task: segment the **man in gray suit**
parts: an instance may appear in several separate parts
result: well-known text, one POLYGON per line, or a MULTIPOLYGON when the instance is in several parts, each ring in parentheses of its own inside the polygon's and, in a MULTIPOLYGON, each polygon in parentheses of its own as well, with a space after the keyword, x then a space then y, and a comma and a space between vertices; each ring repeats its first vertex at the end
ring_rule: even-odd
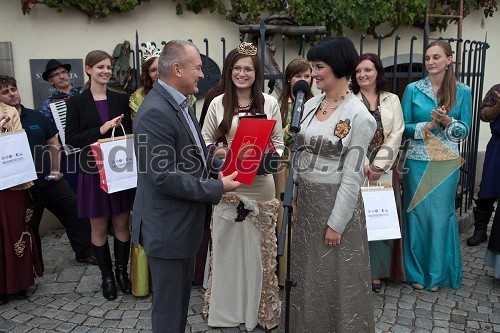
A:
POLYGON ((147 255, 152 276, 153 288, 152 327, 154 333, 184 333, 193 277, 194 257, 201 241, 207 209, 213 204, 218 203, 223 193, 237 189, 241 184, 234 180, 237 173, 224 177, 220 175, 218 180, 208 177, 213 173, 212 162, 209 158, 195 115, 189 108, 189 95, 198 92, 197 81, 203 78, 201 57, 195 45, 186 41, 171 41, 164 46, 159 59, 159 81, 155 83, 138 110, 134 123, 134 144, 138 165, 138 182, 133 210, 132 233, 132 242, 143 246, 147 255))

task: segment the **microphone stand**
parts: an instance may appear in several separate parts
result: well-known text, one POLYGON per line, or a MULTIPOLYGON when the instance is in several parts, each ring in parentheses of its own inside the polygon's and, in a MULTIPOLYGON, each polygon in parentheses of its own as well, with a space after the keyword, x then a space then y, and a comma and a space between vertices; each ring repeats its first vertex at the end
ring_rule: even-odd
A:
POLYGON ((292 132, 295 134, 291 152, 291 157, 290 161, 289 174, 286 179, 285 192, 281 194, 284 209, 281 229, 280 232, 278 244, 278 255, 283 256, 285 242, 285 238, 287 242, 287 253, 286 268, 287 268, 285 284, 285 333, 289 333, 290 298, 292 287, 296 287, 297 283, 291 277, 290 271, 291 259, 291 244, 292 238, 291 234, 292 228, 291 222, 293 211, 292 207, 293 193, 294 186, 299 185, 294 182, 294 166, 295 155, 297 151, 297 134, 300 130, 298 128, 292 132))

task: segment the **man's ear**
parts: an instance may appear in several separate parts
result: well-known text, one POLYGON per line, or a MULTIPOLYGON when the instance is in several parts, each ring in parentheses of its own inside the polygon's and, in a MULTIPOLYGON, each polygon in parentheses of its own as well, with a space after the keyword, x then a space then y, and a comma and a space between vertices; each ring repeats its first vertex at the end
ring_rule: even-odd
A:
POLYGON ((178 63, 174 63, 173 67, 172 65, 174 75, 177 77, 182 77, 181 68, 182 66, 178 63))

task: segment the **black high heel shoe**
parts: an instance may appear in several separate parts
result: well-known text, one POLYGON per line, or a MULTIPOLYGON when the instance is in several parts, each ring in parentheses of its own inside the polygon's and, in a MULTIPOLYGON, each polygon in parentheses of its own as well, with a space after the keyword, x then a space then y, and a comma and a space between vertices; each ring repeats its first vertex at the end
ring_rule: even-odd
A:
POLYGON ((0 293, 0 305, 4 305, 8 303, 8 299, 9 299, 7 294, 5 293, 0 293))
POLYGON ((21 290, 15 293, 14 296, 15 299, 24 299, 28 296, 27 295, 26 289, 21 289, 21 290))
POLYGON ((382 287, 382 282, 378 283, 372 283, 372 291, 376 293, 379 293, 381 291, 382 287))

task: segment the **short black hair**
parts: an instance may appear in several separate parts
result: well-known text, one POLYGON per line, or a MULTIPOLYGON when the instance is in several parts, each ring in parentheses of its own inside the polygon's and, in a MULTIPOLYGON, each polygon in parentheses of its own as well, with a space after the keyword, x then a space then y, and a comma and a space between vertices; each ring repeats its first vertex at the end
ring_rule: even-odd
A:
POLYGON ((0 75, 0 87, 6 87, 10 85, 11 86, 15 88, 17 88, 17 84, 16 80, 12 77, 7 75, 0 75))
POLYGON ((309 50, 307 54, 307 59, 310 61, 323 61, 331 67, 334 74, 337 78, 347 77, 349 80, 352 74, 355 70, 359 62, 359 55, 352 41, 347 37, 343 36, 341 37, 327 38, 320 41, 309 50))

